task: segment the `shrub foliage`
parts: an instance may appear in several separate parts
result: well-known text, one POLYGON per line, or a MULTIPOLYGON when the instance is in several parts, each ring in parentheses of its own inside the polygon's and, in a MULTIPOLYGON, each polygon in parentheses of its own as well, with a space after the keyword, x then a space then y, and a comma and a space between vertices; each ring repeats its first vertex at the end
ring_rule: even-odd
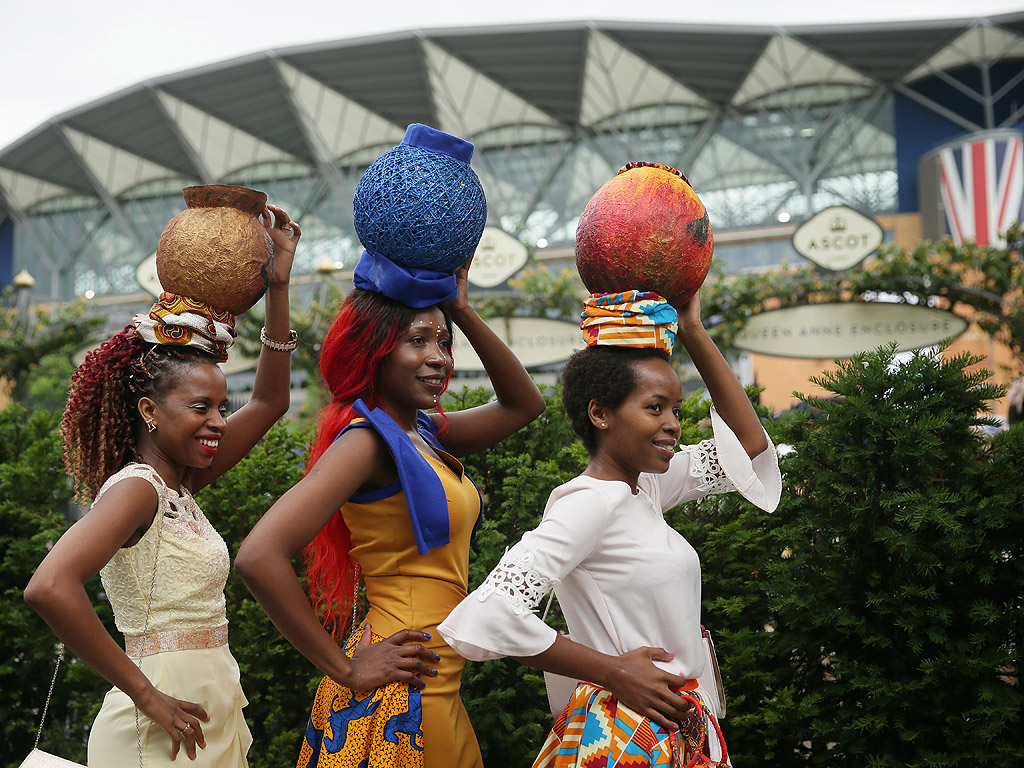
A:
MULTIPOLYGON (((668 519, 698 548, 704 568, 704 621, 714 632, 730 704, 725 730, 735 764, 794 766, 956 766, 988 758, 1009 766, 1024 758, 1023 698, 1019 679, 1024 571, 1024 486, 1016 478, 1024 457, 1024 427, 989 438, 981 431, 987 402, 998 394, 968 356, 944 360, 922 352, 897 365, 893 349, 883 349, 851 359, 817 381, 832 397, 806 400, 822 415, 798 414, 764 421, 774 440, 791 449, 782 459, 786 485, 780 510, 766 516, 733 493, 672 509, 668 519)), ((28 752, 52 672, 54 637, 20 599, 32 570, 66 526, 67 482, 61 469, 55 414, 14 405, 0 413, 0 593, 5 630, 0 640, 0 729, 3 751, 17 759, 28 752)), ((579 472, 586 461, 552 389, 544 416, 498 446, 467 459, 466 466, 484 495, 486 516, 475 536, 470 587, 477 586, 508 545, 536 524, 550 489, 579 472)), ((256 739, 250 758, 254 768, 293 763, 318 675, 276 631, 233 574, 227 588, 232 641, 250 703, 246 713, 256 739)), ((467 665, 462 691, 488 766, 529 766, 550 724, 540 673, 507 660, 467 665)), ((200 504, 234 550, 280 493, 301 476, 308 433, 277 427, 235 468, 199 496, 200 504)), ((42 746, 81 761, 87 732, 107 685, 84 665, 70 658, 59 680, 42 746)), ((696 395, 684 403, 684 442, 706 436, 707 401, 696 395)), ((486 401, 483 389, 449 396, 452 411, 486 401)), ((114 630, 97 580, 87 586, 103 621, 114 630)))

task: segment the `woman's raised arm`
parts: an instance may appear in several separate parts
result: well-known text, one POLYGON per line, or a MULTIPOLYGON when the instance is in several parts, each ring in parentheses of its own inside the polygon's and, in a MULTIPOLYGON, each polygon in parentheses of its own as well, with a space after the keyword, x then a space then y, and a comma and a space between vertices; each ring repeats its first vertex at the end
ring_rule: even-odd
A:
POLYGON ((769 443, 759 419, 744 389, 725 359, 706 331, 701 320, 699 294, 695 295, 679 308, 679 337, 699 372, 718 413, 737 437, 749 457, 754 458, 768 448, 769 443))
MULTIPOLYGON (((279 418, 287 412, 290 399, 290 351, 283 351, 262 343, 250 400, 235 413, 230 416, 215 459, 209 469, 193 471, 192 490, 196 492, 232 467, 245 456, 279 418)), ((279 206, 269 205, 261 218, 273 244, 273 269, 265 300, 265 335, 272 341, 286 343, 290 341, 289 300, 289 280, 295 252, 301 233, 299 225, 291 221, 287 213, 279 206)))
POLYGON ((442 441, 448 451, 457 456, 465 456, 489 447, 509 436, 538 417, 545 410, 545 401, 531 376, 503 341, 493 332, 467 302, 467 276, 472 260, 472 256, 456 273, 459 290, 458 298, 446 305, 453 321, 479 356, 494 388, 496 401, 474 408, 449 414, 449 427, 444 434, 442 441))

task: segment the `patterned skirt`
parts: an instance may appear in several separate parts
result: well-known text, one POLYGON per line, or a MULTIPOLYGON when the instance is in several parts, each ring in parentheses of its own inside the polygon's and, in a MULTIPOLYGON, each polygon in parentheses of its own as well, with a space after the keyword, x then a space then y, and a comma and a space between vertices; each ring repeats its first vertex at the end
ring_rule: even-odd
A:
MULTIPOLYGON (((353 691, 325 676, 319 685, 296 768, 423 768, 422 706, 420 690, 411 688, 407 683, 393 683, 368 691, 353 691)), ((352 656, 364 630, 359 628, 347 641, 343 649, 348 657, 352 656)), ((372 633, 372 643, 379 642, 385 638, 372 633)))
POLYGON ((671 732, 619 702, 611 692, 589 683, 580 683, 551 730, 532 768, 588 768, 595 765, 604 768, 724 768, 731 765, 716 717, 705 708, 700 694, 695 690, 680 691, 680 695, 694 703, 694 708, 680 723, 679 732, 671 732), (721 747, 715 750, 708 744, 709 738, 721 747))

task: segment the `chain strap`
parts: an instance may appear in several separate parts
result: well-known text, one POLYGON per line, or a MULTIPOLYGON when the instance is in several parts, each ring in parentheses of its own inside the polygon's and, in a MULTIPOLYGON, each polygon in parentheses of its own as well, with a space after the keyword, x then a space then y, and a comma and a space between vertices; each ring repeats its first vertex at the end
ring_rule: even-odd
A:
POLYGON ((65 647, 62 642, 58 642, 57 647, 57 656, 55 668, 40 720, 39 726, 33 747, 34 750, 38 748, 43 728, 58 674, 60 665, 64 658, 65 652, 65 647))
MULTIPOLYGON (((147 611, 142 635, 145 636, 148 632, 148 625, 150 617, 153 594, 155 589, 156 575, 161 538, 162 527, 164 515, 160 508, 162 505, 158 504, 157 513, 158 520, 157 527, 157 539, 154 558, 153 574, 147 602, 147 611)), ((145 768, 141 739, 141 732, 138 706, 134 708, 139 764, 139 768, 145 768)), ((141 672, 142 657, 135 660, 141 672)))
POLYGON ((358 615, 359 597, 359 581, 361 574, 361 566, 355 562, 353 574, 353 588, 352 613, 350 635, 356 631, 358 615))

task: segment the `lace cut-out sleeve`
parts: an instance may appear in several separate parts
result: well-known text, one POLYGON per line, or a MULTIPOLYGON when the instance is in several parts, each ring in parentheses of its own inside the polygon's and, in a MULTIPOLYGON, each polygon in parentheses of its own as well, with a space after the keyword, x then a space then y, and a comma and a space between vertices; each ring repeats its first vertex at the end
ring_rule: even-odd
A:
POLYGON ((687 449, 691 456, 690 469, 690 475, 699 481, 698 490, 709 495, 726 493, 736 490, 736 486, 728 476, 719 458, 717 443, 714 439, 705 439, 687 449))
POLYGON ((527 552, 518 557, 505 554, 477 591, 477 598, 482 601, 492 594, 498 594, 502 596, 516 615, 534 611, 539 605, 547 593, 560 583, 560 579, 549 579, 533 568, 534 556, 532 552, 527 552))

